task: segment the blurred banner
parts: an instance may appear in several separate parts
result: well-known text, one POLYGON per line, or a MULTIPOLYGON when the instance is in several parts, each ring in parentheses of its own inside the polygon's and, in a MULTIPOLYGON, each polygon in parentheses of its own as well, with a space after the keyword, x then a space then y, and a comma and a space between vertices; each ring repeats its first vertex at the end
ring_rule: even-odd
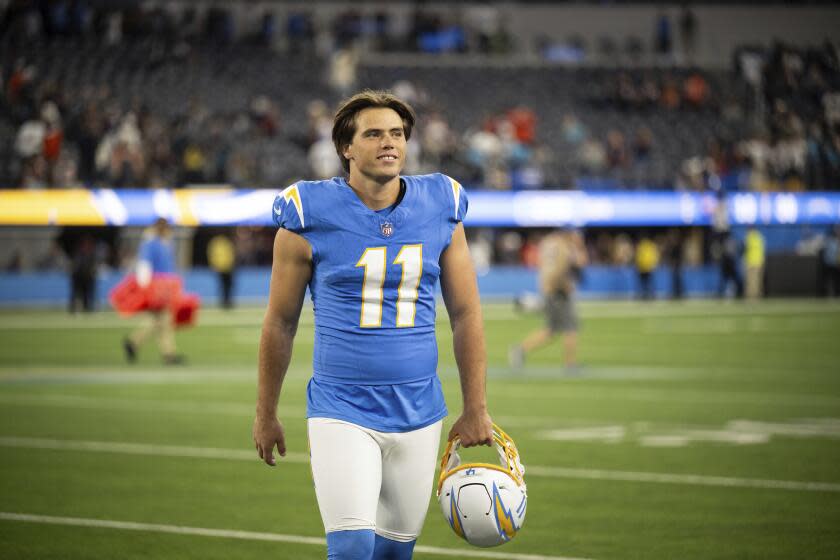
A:
MULTIPOLYGON (((0 225, 148 225, 158 217, 165 217, 173 223, 188 226, 211 225, 272 225, 272 203, 278 192, 270 189, 252 190, 146 190, 78 189, 32 191, 0 190, 0 225)), ((469 191, 470 207, 466 225, 496 227, 581 226, 708 226, 720 200, 712 193, 543 191, 499 192, 469 191)), ((726 197, 726 217, 731 225, 840 224, 840 193, 733 193, 726 197)))

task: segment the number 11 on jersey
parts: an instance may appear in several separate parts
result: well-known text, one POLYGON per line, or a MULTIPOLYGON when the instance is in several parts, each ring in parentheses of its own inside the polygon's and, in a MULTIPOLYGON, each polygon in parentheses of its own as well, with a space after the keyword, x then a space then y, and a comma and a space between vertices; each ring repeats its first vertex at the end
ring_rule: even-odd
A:
MULTIPOLYGON (((381 327, 382 319, 383 291, 387 262, 387 247, 372 247, 366 249, 355 266, 364 268, 364 273, 361 297, 360 327, 381 327)), ((422 244, 402 246, 392 264, 401 265, 402 271, 401 280, 397 291, 396 314, 396 327, 414 327, 419 284, 422 273, 422 244)))

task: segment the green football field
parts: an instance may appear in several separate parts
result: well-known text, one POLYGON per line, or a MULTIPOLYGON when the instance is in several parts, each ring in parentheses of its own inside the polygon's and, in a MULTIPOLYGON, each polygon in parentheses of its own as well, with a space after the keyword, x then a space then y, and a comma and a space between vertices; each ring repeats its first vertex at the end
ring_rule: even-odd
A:
MULTIPOLYGON (((485 325, 489 356, 488 397, 493 418, 517 441, 525 466, 530 500, 525 526, 513 542, 494 550, 471 548, 451 533, 433 498, 415 558, 599 559, 840 559, 840 302, 787 300, 757 303, 707 302, 664 303, 592 302, 581 305, 580 372, 563 373, 559 343, 537 353, 520 373, 506 368, 507 346, 541 323, 539 314, 516 314, 510 304, 485 305, 485 325)), ((327 556, 308 465, 304 409, 313 333, 312 314, 303 317, 279 412, 287 430, 288 457, 272 470, 257 459, 251 438, 255 391, 255 368, 262 311, 251 308, 232 311, 203 310, 198 327, 177 334, 179 346, 190 359, 187 367, 162 367, 153 344, 143 350, 139 364, 125 365, 119 341, 134 323, 106 312, 77 318, 51 311, 0 311, 0 559, 231 558, 315 559, 327 556)), ((460 397, 445 312, 439 314, 440 371, 451 413, 445 431, 460 409, 460 397)))

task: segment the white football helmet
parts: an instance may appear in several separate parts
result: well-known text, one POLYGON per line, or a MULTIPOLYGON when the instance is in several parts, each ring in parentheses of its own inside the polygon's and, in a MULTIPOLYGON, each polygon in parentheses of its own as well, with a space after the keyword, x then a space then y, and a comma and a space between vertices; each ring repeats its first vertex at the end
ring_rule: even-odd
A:
POLYGON ((524 468, 513 440, 494 423, 494 443, 500 458, 501 466, 485 463, 462 463, 457 451, 461 444, 457 435, 449 441, 442 457, 437 494, 443 515, 455 533, 474 546, 483 547, 497 546, 511 540, 522 527, 526 513, 527 495, 524 479, 524 468))

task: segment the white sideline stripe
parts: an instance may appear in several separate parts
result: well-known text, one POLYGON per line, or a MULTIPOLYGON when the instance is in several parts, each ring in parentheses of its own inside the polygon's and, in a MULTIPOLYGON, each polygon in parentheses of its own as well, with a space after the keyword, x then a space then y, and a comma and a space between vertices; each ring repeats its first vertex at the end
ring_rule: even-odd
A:
MULTIPOLYGON (((526 474, 537 477, 660 483, 723 487, 760 488, 766 489, 840 493, 840 483, 755 479, 698 475, 569 468, 526 465, 526 474)), ((259 461, 256 451, 219 448, 211 448, 117 442, 107 442, 30 438, 1 436, 0 446, 21 448, 118 453, 153 456, 187 457, 247 461, 259 461)), ((308 454, 288 452, 285 458, 279 458, 278 462, 309 463, 308 454)))
MULTIPOLYGON (((96 519, 37 515, 5 512, 0 512, 0 520, 85 527, 154 532, 185 535, 260 541, 281 542, 322 546, 326 546, 326 538, 283 534, 207 528, 96 519)), ((444 556, 467 558, 486 558, 502 560, 586 560, 581 558, 524 554, 509 554, 492 552, 446 549, 428 546, 416 546, 415 552, 444 556)))

